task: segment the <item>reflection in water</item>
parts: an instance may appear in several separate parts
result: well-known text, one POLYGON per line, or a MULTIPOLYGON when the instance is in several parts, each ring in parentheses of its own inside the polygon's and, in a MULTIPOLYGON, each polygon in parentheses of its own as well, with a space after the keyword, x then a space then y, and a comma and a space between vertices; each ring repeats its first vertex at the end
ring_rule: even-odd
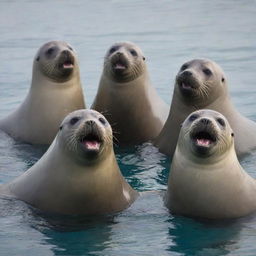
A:
POLYGON ((120 168, 123 174, 131 185, 136 189, 142 191, 155 189, 153 190, 161 190, 166 189, 167 180, 168 176, 170 163, 165 155, 159 152, 157 148, 150 143, 145 143, 140 146, 122 149, 116 149, 116 153, 120 168))
POLYGON ((253 237, 256 231, 256 227, 255 223, 256 219, 255 215, 251 216, 233 220, 225 220, 221 221, 207 220, 197 220, 184 217, 175 217, 171 220, 170 218, 168 221, 171 225, 169 227, 169 234, 174 243, 169 247, 169 251, 173 251, 181 253, 183 255, 224 255, 254 255, 256 250, 251 247, 251 242, 255 241, 253 237), (247 243, 247 249, 243 248, 242 243, 247 243), (249 238, 247 242, 243 241, 246 236, 248 236, 246 240, 249 238))
POLYGON ((52 248, 54 255, 94 255, 108 247, 112 245, 108 243, 110 235, 111 229, 110 227, 113 222, 113 217, 96 218, 66 217, 61 217, 59 216, 54 220, 52 216, 49 220, 49 215, 46 224, 48 225, 40 226, 35 227, 40 230, 40 232, 44 234, 48 243, 53 245, 52 248))
POLYGON ((44 214, 20 201, 13 199, 0 199, 0 232, 5 235, 0 237, 0 238, 3 243, 0 247, 1 255, 16 255, 16 251, 20 255, 28 255, 27 248, 30 248, 29 253, 31 255, 87 255, 87 253, 93 253, 102 251, 107 245, 110 234, 110 227, 114 222, 114 217, 110 216, 99 218, 79 217, 77 216, 73 217, 63 216, 44 214), (16 245, 16 238, 19 233, 19 243, 16 245), (10 243, 16 246, 10 249, 10 243))
POLYGON ((35 236, 41 244, 46 244, 55 255, 121 255, 125 256, 142 255, 155 255, 150 253, 159 251, 163 255, 168 255, 167 246, 169 244, 168 225, 169 214, 167 210, 163 205, 162 200, 162 194, 155 192, 144 192, 132 206, 123 212, 116 215, 110 216, 93 217, 65 216, 45 214, 37 210, 29 208, 24 204, 19 201, 20 205, 15 213, 16 218, 22 218, 24 225, 28 225, 29 229, 34 229, 34 233, 39 232, 42 236, 35 236), (158 236, 151 236, 156 232, 158 236), (161 251, 166 247, 166 252, 161 251), (161 239, 158 238, 161 234, 161 239))
POLYGON ((47 149, 47 146, 32 145, 20 142, 14 140, 6 134, 0 130, 0 153, 1 151, 0 158, 0 172, 3 176, 3 180, 1 183, 9 181, 13 178, 21 174, 33 165, 44 153, 47 149))
MULTIPOLYGON (((255 218, 245 218, 237 220, 219 221, 196 220, 188 218, 182 217, 176 217, 168 222, 172 223, 169 229, 169 234, 172 239, 174 244, 169 247, 169 250, 178 252, 184 255, 230 255, 228 254, 234 255, 235 251, 239 249, 239 244, 242 234, 246 229, 245 222, 248 221, 251 223, 255 222, 255 218)), ((236 255, 240 255, 239 253, 236 255)))
MULTIPOLYGON (((0 255, 32 255, 43 256, 54 255, 51 253, 52 245, 48 243, 43 234, 32 227, 33 223, 37 221, 34 217, 33 213, 30 208, 24 203, 20 201, 12 199, 0 199, 0 238, 1 242, 0 249, 0 255)), ((41 222, 40 218, 38 222, 41 222)))
MULTIPOLYGON (((169 255, 168 248, 168 244, 172 243, 169 238, 168 233, 168 224, 169 214, 167 210, 163 205, 162 194, 155 192, 144 192, 134 204, 130 208, 118 215, 115 219, 115 224, 111 225, 111 233, 109 243, 113 245, 108 247, 99 255, 109 256, 116 255, 123 256, 146 255, 163 255, 161 256, 169 255)), ((176 255, 174 252, 172 255, 176 255)))

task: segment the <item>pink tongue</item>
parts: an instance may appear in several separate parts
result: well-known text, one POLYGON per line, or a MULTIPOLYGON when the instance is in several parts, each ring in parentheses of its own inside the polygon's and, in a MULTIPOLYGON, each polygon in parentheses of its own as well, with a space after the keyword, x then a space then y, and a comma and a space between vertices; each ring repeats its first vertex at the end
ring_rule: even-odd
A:
POLYGON ((116 69, 125 69, 125 66, 121 64, 117 63, 115 66, 116 69))
POLYGON ((204 139, 197 139, 197 144, 201 146, 209 146, 210 142, 210 140, 204 139))
POLYGON ((69 63, 64 63, 63 66, 65 68, 72 68, 73 66, 73 64, 69 63))
POLYGON ((90 150, 98 150, 100 147, 100 143, 96 141, 84 141, 83 144, 90 150))
POLYGON ((185 88, 191 88, 191 86, 184 83, 182 83, 182 87, 185 88))

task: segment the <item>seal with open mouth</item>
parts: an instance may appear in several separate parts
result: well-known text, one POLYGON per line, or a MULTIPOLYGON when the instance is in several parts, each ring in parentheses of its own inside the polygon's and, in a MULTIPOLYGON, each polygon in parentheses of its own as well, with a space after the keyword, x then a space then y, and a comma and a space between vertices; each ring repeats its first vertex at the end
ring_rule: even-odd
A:
POLYGON ((56 135, 59 126, 64 117, 69 113, 77 109, 85 108, 85 106, 81 84, 80 77, 77 55, 72 47, 64 41, 52 41, 43 45, 38 51, 34 59, 32 81, 28 95, 20 106, 12 113, 4 119, 0 121, 0 128, 11 136, 18 140, 34 144, 50 144, 56 135))
POLYGON ((168 105, 158 96, 155 90, 151 85, 144 56, 140 48, 133 43, 127 42, 113 44, 106 54, 104 63, 104 67, 96 97, 93 103, 92 108, 106 115, 113 128, 116 133, 117 143, 121 145, 129 145, 142 143, 154 139, 160 132, 167 118, 169 109, 168 105))
POLYGON ((63 120, 58 133, 55 139, 48 150, 38 162, 23 174, 8 184, 2 186, 0 190, 2 194, 13 196, 28 203, 33 206, 47 212, 66 214, 86 214, 84 215, 114 213, 122 210, 130 206, 137 197, 138 193, 130 187, 123 177, 118 166, 113 149, 112 134, 112 129, 105 117, 99 113, 93 110, 78 110, 71 113, 63 120))
POLYGON ((241 156, 249 152, 256 147, 256 123, 242 116, 234 107, 229 96, 226 76, 218 64, 208 59, 194 59, 183 64, 177 74, 171 106, 168 118, 160 134, 154 142, 155 146, 159 148, 160 151, 172 157, 174 153, 180 129, 180 126, 189 114, 196 110, 205 108, 217 111, 223 114, 228 120, 236 135, 235 140, 235 147, 238 156, 241 156))
POLYGON ((189 115, 182 125, 175 153, 173 158, 168 181, 168 189, 165 198, 165 203, 172 213, 188 216, 214 219, 237 218, 251 214, 256 211, 256 181, 244 171, 237 158, 234 146, 234 134, 226 118, 220 113, 210 110, 199 110, 189 115))

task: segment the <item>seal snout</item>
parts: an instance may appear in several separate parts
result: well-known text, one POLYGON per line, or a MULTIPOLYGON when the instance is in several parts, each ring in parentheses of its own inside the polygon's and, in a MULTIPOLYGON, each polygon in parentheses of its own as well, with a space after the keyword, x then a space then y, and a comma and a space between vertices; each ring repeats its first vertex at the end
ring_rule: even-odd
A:
POLYGON ((190 135, 193 142, 197 149, 201 150, 201 151, 206 149, 212 146, 217 140, 217 133, 214 127, 213 123, 210 119, 206 118, 200 118, 196 123, 193 130, 192 130, 190 135))
POLYGON ((206 125, 207 125, 212 123, 210 119, 206 118, 202 118, 201 120, 200 118, 200 122, 206 125))
POLYGON ((75 59, 72 53, 68 50, 63 50, 60 55, 60 67, 67 70, 72 69, 73 69, 74 65, 74 61, 75 59))
POLYGON ((188 70, 186 70, 178 74, 176 81, 179 86, 180 90, 185 94, 190 94, 194 92, 199 86, 199 85, 194 76, 192 71, 188 70))
POLYGON ((125 53, 123 53, 119 51, 117 52, 113 55, 113 56, 111 60, 113 70, 119 72, 121 72, 127 69, 128 67, 128 61, 124 54, 125 53))
POLYGON ((85 122, 83 129, 83 131, 80 137, 80 142, 85 150, 88 152, 92 152, 97 153, 100 149, 101 146, 103 142, 102 132, 101 131, 98 127, 95 121, 91 120, 89 120, 85 122))
POLYGON ((206 131, 203 131, 199 132, 195 134, 194 134, 193 138, 195 141, 196 145, 204 147, 208 147, 213 143, 216 141, 216 137, 212 134, 206 131))

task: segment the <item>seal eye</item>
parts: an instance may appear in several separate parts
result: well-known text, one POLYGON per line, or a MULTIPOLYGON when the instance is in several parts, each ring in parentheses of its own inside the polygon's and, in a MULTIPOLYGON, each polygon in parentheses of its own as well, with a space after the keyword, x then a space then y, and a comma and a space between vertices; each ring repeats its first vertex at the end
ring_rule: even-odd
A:
POLYGON ((111 54, 113 53, 119 48, 115 46, 113 47, 109 50, 110 55, 111 54))
POLYGON ((63 128, 63 126, 61 126, 60 125, 59 130, 62 130, 63 128))
POLYGON ((225 122, 222 118, 218 118, 217 121, 221 126, 225 127, 225 122))
POLYGON ((79 118, 77 117, 75 117, 70 120, 70 124, 73 125, 79 121, 79 118))
POLYGON ((146 58, 143 56, 143 57, 144 62, 146 58))
POLYGON ((223 77, 221 81, 224 82, 225 80, 223 77))
POLYGON ((183 64, 180 69, 182 71, 188 68, 188 65, 187 64, 183 64))
POLYGON ((50 55, 54 52, 54 48, 52 47, 50 48, 46 51, 47 56, 48 55, 50 55))
POLYGON ((231 133, 231 136, 234 137, 234 133, 231 133))
POLYGON ((189 121, 191 121, 191 122, 197 119, 199 116, 195 114, 194 114, 189 117, 189 121))
POLYGON ((100 117, 99 120, 104 126, 106 124, 106 120, 102 117, 100 117))
POLYGON ((204 70, 203 68, 203 72, 207 75, 210 76, 212 73, 210 69, 206 68, 204 70))
POLYGON ((68 46, 68 49, 72 51, 73 51, 73 48, 70 46, 68 46))
POLYGON ((137 57, 135 56, 138 56, 137 52, 134 50, 130 50, 130 52, 133 56, 137 57))

